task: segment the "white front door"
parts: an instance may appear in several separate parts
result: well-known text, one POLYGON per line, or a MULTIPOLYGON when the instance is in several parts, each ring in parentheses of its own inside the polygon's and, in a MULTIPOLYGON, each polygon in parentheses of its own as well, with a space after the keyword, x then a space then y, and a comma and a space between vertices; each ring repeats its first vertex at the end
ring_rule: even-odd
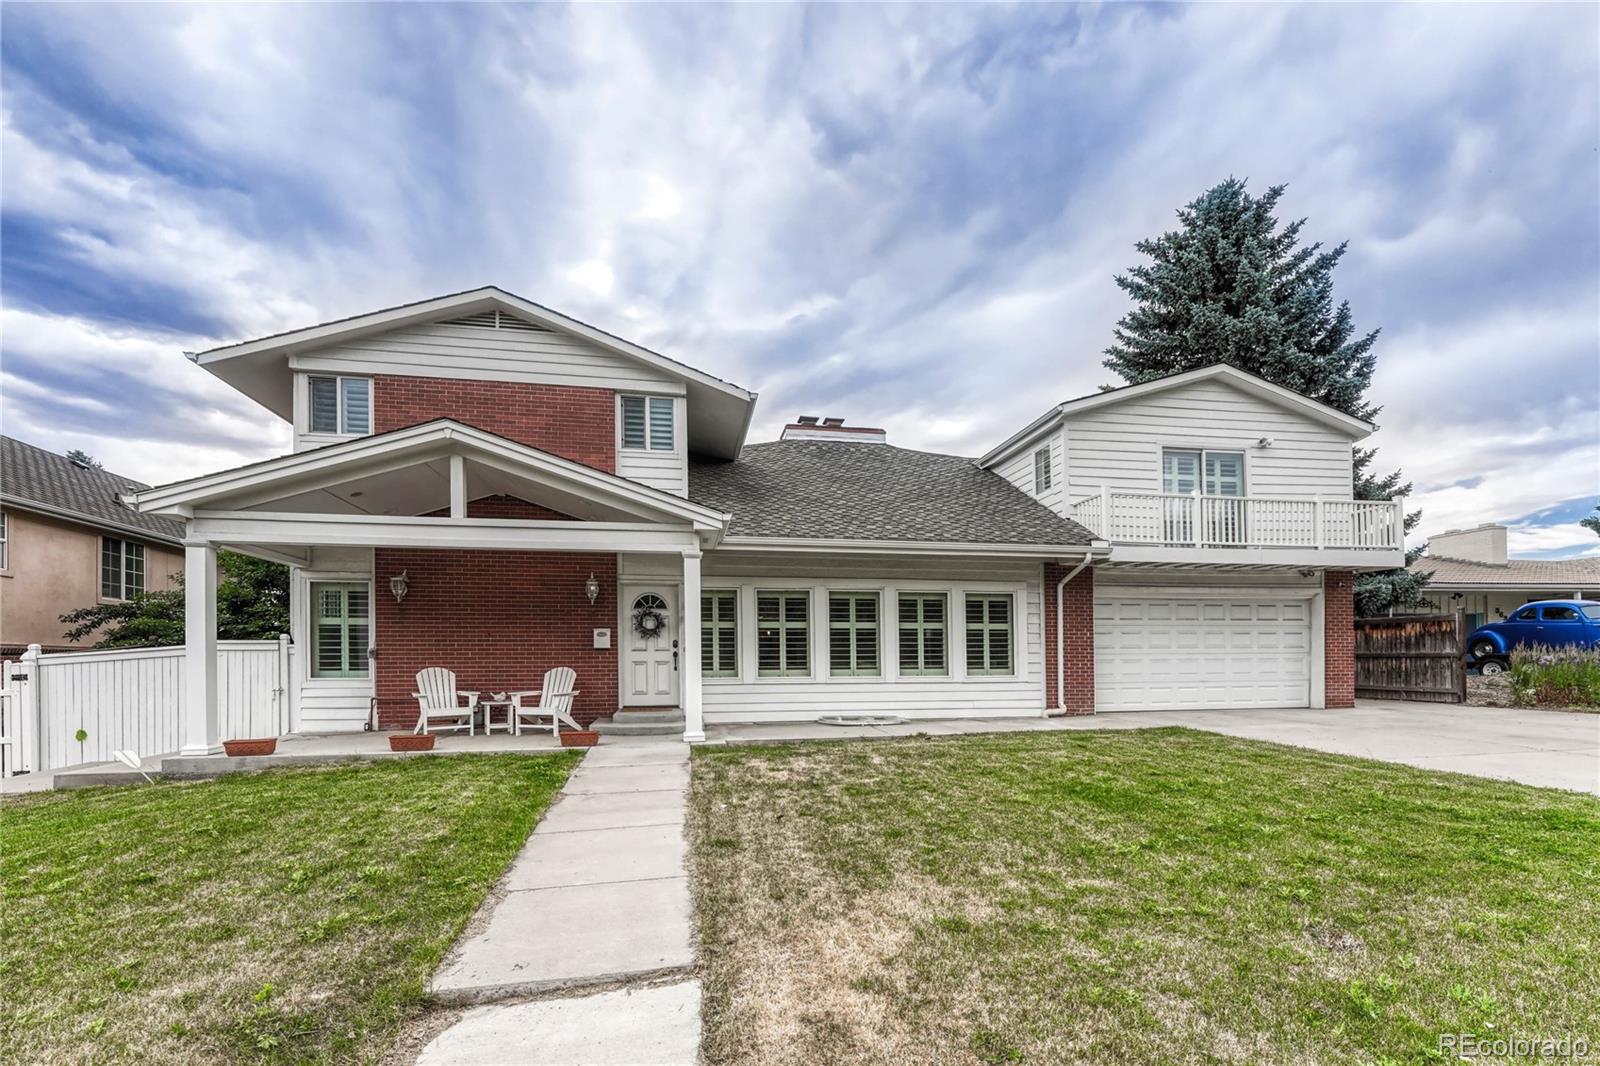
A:
POLYGON ((1097 591, 1094 607, 1095 700, 1098 711, 1308 706, 1310 698, 1311 636, 1310 603, 1305 599, 1220 593, 1214 598, 1187 598, 1097 591))
POLYGON ((625 587, 620 624, 623 654, 623 706, 677 706, 679 702, 679 670, 680 618, 677 607, 677 588, 670 585, 641 584, 625 587))

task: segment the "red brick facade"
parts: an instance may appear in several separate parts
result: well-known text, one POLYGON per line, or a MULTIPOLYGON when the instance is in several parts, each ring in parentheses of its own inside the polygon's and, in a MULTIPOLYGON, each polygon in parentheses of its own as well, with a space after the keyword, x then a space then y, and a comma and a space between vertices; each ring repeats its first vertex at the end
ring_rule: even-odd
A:
POLYGON ((1353 574, 1342 571, 1326 571, 1324 576, 1325 706, 1330 709, 1354 707, 1355 697, 1354 623, 1353 574))
POLYGON ((1065 707, 1058 707, 1057 694, 1056 632, 1058 623, 1055 594, 1056 586, 1071 569, 1050 562, 1044 566, 1043 590, 1046 621, 1044 629, 1046 705, 1052 712, 1073 715, 1093 714, 1095 709, 1094 669, 1093 568, 1085 568, 1069 582, 1063 591, 1063 606, 1066 624, 1064 635, 1065 689, 1065 707))
POLYGON ((612 390, 570 386, 388 375, 373 377, 373 415, 375 432, 384 432, 440 418, 450 418, 597 469, 615 473, 615 399, 612 390))
MULTIPOLYGON (((577 671, 579 690, 574 717, 584 724, 618 709, 618 665, 616 649, 596 650, 591 645, 593 628, 615 628, 617 571, 615 554, 380 548, 375 550, 375 693, 378 699, 380 729, 411 728, 416 722, 415 674, 426 666, 444 666, 456 672, 459 688, 484 692, 539 688, 544 670, 569 665, 577 671), (406 570, 410 591, 400 605, 388 593, 388 580, 406 570), (592 608, 583 589, 590 572, 600 581, 601 593, 592 608)), ((469 517, 561 520, 567 516, 512 497, 488 497, 469 504, 469 517)))

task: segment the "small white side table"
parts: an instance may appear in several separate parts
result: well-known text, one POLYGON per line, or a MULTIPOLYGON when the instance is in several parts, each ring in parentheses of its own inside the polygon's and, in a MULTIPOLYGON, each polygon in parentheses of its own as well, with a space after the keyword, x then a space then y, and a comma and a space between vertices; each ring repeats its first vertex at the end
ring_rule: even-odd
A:
POLYGON ((515 733, 515 701, 510 699, 490 699, 480 701, 479 706, 483 711, 483 730, 487 736, 498 729, 509 733, 515 733), (504 711, 504 721, 498 725, 494 722, 494 715, 497 710, 504 711))

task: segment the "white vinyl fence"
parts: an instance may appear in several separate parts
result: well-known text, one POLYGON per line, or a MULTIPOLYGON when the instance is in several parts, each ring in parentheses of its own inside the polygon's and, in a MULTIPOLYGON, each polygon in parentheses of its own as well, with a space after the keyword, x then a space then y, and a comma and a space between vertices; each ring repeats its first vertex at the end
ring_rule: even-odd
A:
MULTIPOLYGON (((0 677, 0 775, 53 770, 78 764, 110 761, 115 750, 131 750, 143 757, 176 752, 180 746, 185 695, 183 680, 185 648, 171 647, 41 654, 31 649, 18 662, 5 662, 0 677)), ((291 647, 286 634, 275 641, 218 641, 218 697, 221 739, 278 736, 290 730, 289 689, 291 647)))

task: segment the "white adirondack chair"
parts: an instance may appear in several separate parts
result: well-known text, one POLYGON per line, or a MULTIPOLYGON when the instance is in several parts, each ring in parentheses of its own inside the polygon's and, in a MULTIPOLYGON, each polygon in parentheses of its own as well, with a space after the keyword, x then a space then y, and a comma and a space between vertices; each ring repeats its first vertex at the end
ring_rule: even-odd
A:
POLYGON ((535 728, 540 727, 540 719, 549 718, 552 734, 558 736, 563 722, 574 731, 582 728, 570 715, 575 698, 579 691, 573 688, 577 676, 572 668, 558 667, 545 672, 541 690, 508 693, 513 703, 512 719, 515 734, 519 736, 524 722, 535 728), (523 700, 538 697, 537 706, 524 706, 523 700))
POLYGON ((412 694, 419 700, 420 714, 414 733, 427 734, 431 724, 437 721, 443 723, 439 728, 467 729, 469 736, 474 734, 474 721, 479 693, 472 691, 460 691, 456 689, 456 675, 448 669, 441 667, 431 667, 418 672, 416 676, 418 691, 412 694))

